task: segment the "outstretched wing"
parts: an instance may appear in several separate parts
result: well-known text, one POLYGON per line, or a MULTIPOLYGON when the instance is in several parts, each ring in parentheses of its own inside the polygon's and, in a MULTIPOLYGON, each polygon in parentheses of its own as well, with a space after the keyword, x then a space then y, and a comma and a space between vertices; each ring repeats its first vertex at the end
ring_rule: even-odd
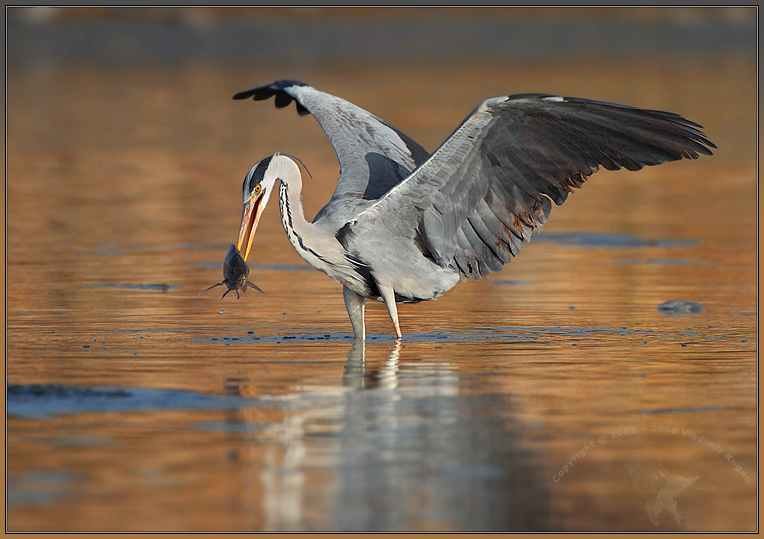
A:
POLYGON ((333 196, 334 200, 348 196, 368 200, 377 199, 409 175, 411 171, 429 157, 429 153, 409 137, 356 105, 297 81, 281 80, 268 85, 237 93, 233 99, 245 99, 264 100, 274 97, 276 107, 284 108, 294 101, 300 115, 312 114, 325 132, 336 152, 340 165, 340 178, 333 196))
POLYGON ((652 449, 647 444, 641 436, 633 435, 627 440, 628 452, 625 465, 629 476, 633 485, 640 495, 647 499, 655 498, 666 481, 671 476, 652 449))
POLYGON ((413 239, 425 255, 443 267, 452 266, 463 276, 478 278, 500 269, 548 218, 553 200, 559 206, 574 188, 580 187, 598 168, 638 170, 644 166, 711 153, 708 147, 715 147, 699 129, 699 125, 675 114, 583 99, 536 94, 521 94, 485 100, 432 155, 407 178, 361 214, 357 220, 371 224, 384 222, 394 234, 413 239))

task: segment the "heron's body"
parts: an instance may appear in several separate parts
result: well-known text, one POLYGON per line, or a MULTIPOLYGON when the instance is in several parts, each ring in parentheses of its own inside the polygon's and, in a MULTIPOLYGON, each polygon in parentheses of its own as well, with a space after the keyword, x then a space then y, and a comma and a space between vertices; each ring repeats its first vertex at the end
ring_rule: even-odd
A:
POLYGON ((244 208, 238 246, 248 256, 259 219, 279 179, 278 194, 283 225, 295 250, 311 265, 343 285, 345 302, 356 338, 365 338, 364 306, 367 299, 384 301, 400 339, 396 303, 423 301, 439 297, 463 279, 481 277, 500 270, 547 220, 553 202, 559 205, 598 168, 639 170, 643 166, 710 153, 712 145, 694 123, 674 114, 588 100, 531 94, 486 99, 431 156, 409 137, 355 105, 295 81, 280 81, 235 95, 235 99, 275 97, 277 108, 295 101, 300 114, 313 113, 337 152, 342 173, 332 198, 310 222, 305 219, 301 200, 302 180, 296 161, 278 153, 261 161, 250 170, 243 184, 244 208))
MULTIPOLYGON (((279 188, 279 201, 282 223, 292 246, 304 260, 344 286, 344 298, 352 320, 356 336, 364 337, 363 310, 366 299, 382 301, 389 306, 399 302, 417 302, 439 297, 459 282, 459 273, 453 268, 440 266, 404 237, 391 233, 385 222, 378 219, 357 220, 372 203, 368 201, 359 201, 353 205, 356 217, 348 222, 342 212, 333 212, 331 202, 309 223, 304 216, 301 199, 302 182, 298 167, 288 156, 274 155, 269 164, 281 180, 279 188)), ((395 308, 390 314, 394 321, 398 318, 395 308)))

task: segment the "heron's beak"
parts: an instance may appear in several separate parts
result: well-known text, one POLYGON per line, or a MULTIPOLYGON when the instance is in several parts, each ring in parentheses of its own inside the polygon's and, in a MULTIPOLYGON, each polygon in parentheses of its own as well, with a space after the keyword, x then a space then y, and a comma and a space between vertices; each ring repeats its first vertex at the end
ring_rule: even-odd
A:
POLYGON ((238 250, 243 253, 243 257, 245 261, 247 260, 261 215, 265 207, 265 197, 264 199, 265 188, 258 194, 254 194, 249 201, 244 204, 237 247, 238 250), (242 245, 246 245, 246 251, 242 250, 242 245))

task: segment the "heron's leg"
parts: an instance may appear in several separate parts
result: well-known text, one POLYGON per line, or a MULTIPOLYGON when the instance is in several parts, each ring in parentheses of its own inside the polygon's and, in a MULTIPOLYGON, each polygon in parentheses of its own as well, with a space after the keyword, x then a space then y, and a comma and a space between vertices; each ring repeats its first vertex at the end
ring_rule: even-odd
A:
POLYGON ((394 326, 397 338, 399 341, 402 337, 402 335, 399 324, 394 290, 392 287, 383 285, 377 283, 379 291, 386 306, 389 314, 394 326))
POLYGON ((365 340, 365 332, 364 309, 367 299, 344 286, 343 287, 343 295, 346 307, 353 330, 355 339, 365 340))

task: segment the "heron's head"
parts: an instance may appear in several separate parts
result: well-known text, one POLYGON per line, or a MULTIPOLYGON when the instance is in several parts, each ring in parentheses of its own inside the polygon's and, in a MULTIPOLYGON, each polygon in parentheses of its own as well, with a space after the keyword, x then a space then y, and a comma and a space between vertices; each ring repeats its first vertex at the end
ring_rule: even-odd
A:
POLYGON ((271 156, 254 165, 247 174, 243 183, 243 208, 237 249, 243 252, 244 260, 248 257, 259 221, 274 187, 278 175, 276 169, 272 162, 276 156, 271 156))

